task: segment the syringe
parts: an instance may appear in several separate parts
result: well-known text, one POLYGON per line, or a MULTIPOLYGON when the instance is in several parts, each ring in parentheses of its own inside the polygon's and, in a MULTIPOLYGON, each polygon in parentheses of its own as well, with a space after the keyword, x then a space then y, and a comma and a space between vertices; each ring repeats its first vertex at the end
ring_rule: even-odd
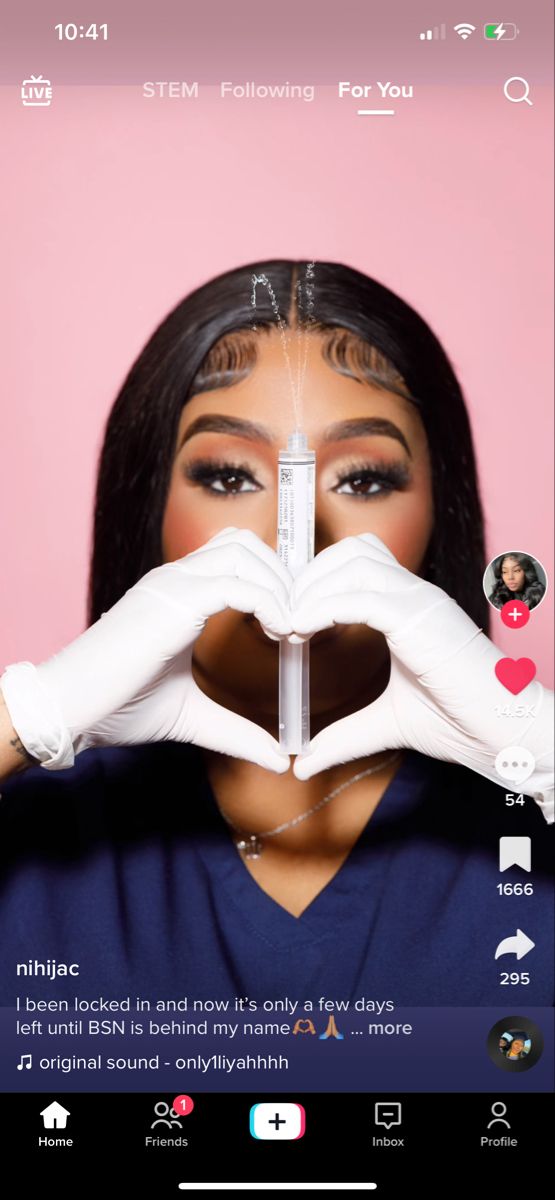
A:
MULTIPOLYGON (((295 577, 314 555, 315 465, 315 452, 307 449, 307 436, 299 428, 289 435, 287 449, 280 449, 278 460, 278 512, 277 553, 295 577)), ((282 640, 279 649, 279 745, 289 754, 299 754, 309 749, 310 735, 309 642, 295 644, 282 640)))

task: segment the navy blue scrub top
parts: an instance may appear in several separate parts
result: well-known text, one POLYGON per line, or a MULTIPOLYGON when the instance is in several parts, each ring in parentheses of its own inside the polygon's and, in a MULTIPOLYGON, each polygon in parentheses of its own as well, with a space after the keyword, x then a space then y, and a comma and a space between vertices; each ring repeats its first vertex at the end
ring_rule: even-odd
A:
MULTIPOLYGON (((201 749, 175 743, 84 751, 70 771, 50 772, 38 767, 11 778, 3 787, 0 805, 0 852, 3 860, 0 896, 1 1000, 10 1005, 21 990, 15 964, 34 959, 80 964, 79 979, 58 977, 53 989, 57 998, 91 995, 191 998, 248 996, 259 1001, 286 996, 391 999, 397 1005, 483 1005, 535 1006, 552 1004, 552 896, 549 872, 551 830, 531 798, 521 807, 506 808, 505 790, 464 769, 409 753, 341 869, 297 919, 259 888, 238 853, 210 789, 201 749), (499 836, 525 834, 532 838, 532 873, 514 867, 499 873, 499 836), (521 927, 536 947, 519 965, 513 955, 494 961, 496 946, 521 927), (500 989, 500 971, 529 970, 530 984, 500 989), (499 896, 498 884, 533 883, 533 896, 499 896)), ((47 981, 25 977, 25 994, 43 998, 47 981)))

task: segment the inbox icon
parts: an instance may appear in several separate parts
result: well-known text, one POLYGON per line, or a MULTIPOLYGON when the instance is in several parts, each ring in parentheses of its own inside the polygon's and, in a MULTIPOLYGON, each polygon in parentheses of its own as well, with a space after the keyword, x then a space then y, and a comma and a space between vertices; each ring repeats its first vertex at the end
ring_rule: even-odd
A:
POLYGON ((402 1106, 400 1102, 391 1102, 381 1101, 375 1103, 375 1124, 379 1126, 383 1126, 388 1130, 395 1126, 400 1126, 402 1121, 402 1106))

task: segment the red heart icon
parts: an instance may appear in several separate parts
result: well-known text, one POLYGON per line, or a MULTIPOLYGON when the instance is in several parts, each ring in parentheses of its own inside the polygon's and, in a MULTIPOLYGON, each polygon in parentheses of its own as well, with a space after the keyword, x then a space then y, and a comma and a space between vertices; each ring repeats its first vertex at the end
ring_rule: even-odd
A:
POLYGON ((521 658, 517 660, 509 658, 503 658, 496 663, 495 673, 500 682, 514 695, 519 693, 534 679, 536 672, 536 665, 530 658, 521 658))

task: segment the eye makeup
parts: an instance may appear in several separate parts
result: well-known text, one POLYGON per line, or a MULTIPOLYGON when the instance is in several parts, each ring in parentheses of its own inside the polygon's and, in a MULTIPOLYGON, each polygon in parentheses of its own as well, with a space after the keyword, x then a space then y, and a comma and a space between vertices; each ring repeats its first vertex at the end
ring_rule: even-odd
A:
POLYGON ((189 482, 204 489, 209 494, 218 497, 235 496, 264 490, 262 485, 258 483, 247 463, 234 463, 228 460, 213 458, 200 458, 187 463, 183 466, 183 474, 189 482))
POLYGON ((366 461, 353 462, 343 466, 341 470, 337 472, 337 483, 329 489, 339 495, 344 495, 361 500, 370 500, 394 491, 404 491, 411 482, 411 474, 407 466, 401 462, 366 461))
MULTIPOLYGON (((384 496, 393 491, 403 491, 410 484, 411 476, 409 469, 403 462, 353 461, 336 472, 336 482, 327 490, 358 500, 369 500, 384 496)), ((251 494, 266 490, 246 462, 234 462, 228 459, 206 457, 197 459, 183 465, 183 474, 188 482, 203 489, 207 494, 218 498, 251 494)))

